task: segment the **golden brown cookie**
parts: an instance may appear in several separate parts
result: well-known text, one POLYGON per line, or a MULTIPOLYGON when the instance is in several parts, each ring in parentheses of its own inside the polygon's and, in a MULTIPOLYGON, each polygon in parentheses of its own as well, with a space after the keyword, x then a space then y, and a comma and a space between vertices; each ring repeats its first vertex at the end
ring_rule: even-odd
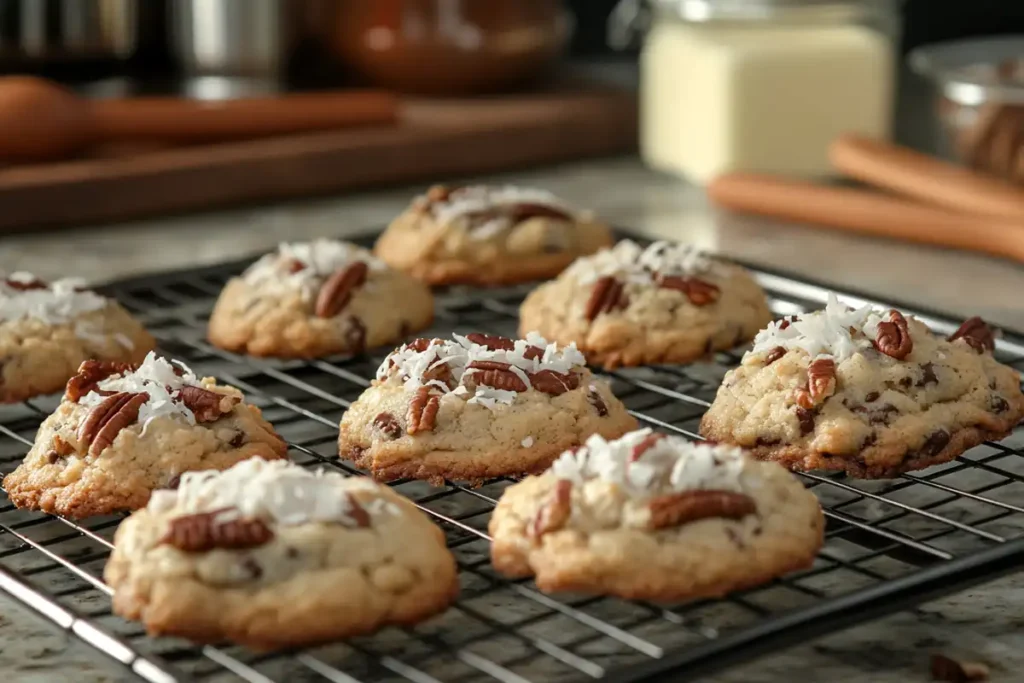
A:
POLYGON ((593 435, 583 447, 563 454, 545 474, 528 478, 506 489, 490 520, 493 566, 510 577, 533 576, 538 588, 546 592, 564 591, 613 595, 625 598, 670 602, 723 595, 811 565, 823 539, 824 519, 817 499, 792 474, 774 464, 759 462, 735 448, 700 444, 643 429, 611 441, 593 435))
POLYGON ((775 322, 760 333, 739 367, 727 373, 714 401, 702 420, 701 433, 709 439, 749 448, 755 455, 800 470, 843 470, 857 477, 882 478, 951 460, 976 444, 1005 437, 1024 416, 1024 403, 1017 371, 994 360, 992 331, 978 318, 971 319, 948 339, 933 334, 926 325, 895 310, 850 309, 832 296, 825 310, 775 322))
POLYGON ((123 522, 115 535, 114 550, 103 577, 114 590, 114 611, 121 616, 143 622, 151 635, 173 635, 204 643, 230 640, 258 650, 305 646, 369 633, 387 625, 412 625, 444 610, 455 599, 459 586, 454 558, 445 546, 444 534, 407 500, 385 487, 362 477, 347 478, 338 473, 312 472, 285 461, 269 462, 253 458, 224 471, 193 472, 183 476, 178 490, 157 491, 147 506, 123 522))
POLYGON ((691 246, 661 241, 644 247, 625 239, 612 248, 578 259, 555 280, 543 284, 529 294, 520 308, 520 331, 535 330, 561 344, 575 343, 591 363, 609 367, 689 362, 718 350, 725 350, 749 341, 772 318, 762 289, 744 268, 709 258, 691 246))
POLYGON ((486 285, 510 284, 554 277, 579 255, 592 253, 612 243, 611 230, 588 213, 573 209, 549 192, 528 188, 475 186, 461 187, 434 186, 424 195, 416 198, 410 207, 391 223, 375 245, 375 254, 387 263, 432 285, 459 283, 486 285))
POLYGON ((368 251, 351 243, 321 239, 307 243, 282 244, 277 251, 266 255, 247 269, 244 274, 229 281, 219 298, 210 319, 208 335, 211 342, 224 349, 260 356, 312 358, 339 353, 359 353, 365 349, 393 343, 412 333, 428 327, 433 319, 433 298, 428 288, 412 277, 387 266, 368 251))
POLYGON ((455 335, 453 340, 419 339, 396 350, 381 364, 375 381, 345 413, 340 423, 339 456, 367 469, 380 479, 419 478, 438 483, 447 479, 477 483, 489 478, 543 471, 560 452, 578 444, 594 433, 612 438, 633 429, 637 423, 603 380, 593 377, 575 347, 559 347, 534 334, 521 341, 472 333, 466 337, 455 335))
POLYGON ((245 403, 241 392, 232 387, 218 385, 212 378, 198 379, 184 364, 172 364, 151 353, 140 366, 87 361, 69 382, 61 404, 40 426, 32 448, 18 468, 6 476, 2 484, 15 506, 76 518, 136 509, 146 505, 152 491, 173 484, 186 471, 227 468, 252 456, 271 459, 285 457, 287 446, 262 417, 259 408, 245 403))
POLYGON ((82 281, 69 278, 47 284, 28 273, 16 273, 6 276, 0 273, 0 403, 18 402, 36 396, 60 391, 82 362, 89 359, 124 362, 140 362, 155 345, 155 341, 129 313, 115 301, 84 289, 82 281))

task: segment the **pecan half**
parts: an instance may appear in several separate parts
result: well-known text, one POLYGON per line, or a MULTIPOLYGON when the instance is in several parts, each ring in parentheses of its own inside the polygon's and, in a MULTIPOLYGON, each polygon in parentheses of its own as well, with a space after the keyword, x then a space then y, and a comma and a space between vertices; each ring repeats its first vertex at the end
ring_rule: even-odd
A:
POLYGON ((435 426, 437 414, 439 410, 439 396, 430 394, 430 387, 420 387, 410 404, 407 422, 407 433, 412 435, 422 431, 432 431, 435 426))
POLYGON ((48 289, 50 287, 44 282, 36 278, 29 281, 20 281, 7 278, 5 280, 5 284, 12 289, 19 291, 24 291, 48 289))
POLYGON ((271 529, 261 520, 231 519, 217 522, 218 515, 231 511, 231 507, 223 509, 179 517, 171 520, 167 531, 158 543, 170 545, 184 552, 205 552, 216 548, 229 549, 241 549, 261 546, 273 539, 274 535, 271 529))
POLYGON ((374 418, 373 423, 374 427, 380 431, 385 436, 393 440, 401 437, 403 430, 395 416, 388 412, 381 412, 374 418))
POLYGON ((365 528, 370 526, 371 522, 370 515, 350 491, 346 495, 348 506, 347 514, 353 521, 358 528, 365 528))
POLYGON ((913 350, 913 343, 905 317, 898 311, 892 309, 889 313, 889 321, 883 321, 878 324, 877 334, 874 345, 879 351, 898 360, 904 359, 913 350))
POLYGON ((781 346, 777 346, 770 350, 766 355, 764 361, 764 365, 767 366, 775 362, 784 356, 786 352, 785 348, 781 346))
POLYGON ((96 385, 110 376, 132 372, 139 367, 134 364, 110 361, 85 360, 79 367, 76 375, 68 380, 65 393, 68 400, 77 403, 81 397, 96 389, 96 385))
POLYGON ((532 522, 526 529, 527 536, 535 541, 545 534, 562 528, 568 521, 571 515, 571 503, 572 481, 560 479, 556 483, 548 499, 538 510, 532 522))
POLYGON ((95 457, 111 444, 121 430, 136 421, 141 407, 149 398, 148 393, 137 393, 121 392, 107 398, 91 410, 78 428, 78 439, 84 445, 88 446, 88 454, 95 457))
POLYGON ((509 391, 522 392, 528 390, 525 382, 515 373, 511 369, 511 364, 497 361, 474 361, 467 366, 467 370, 474 370, 468 378, 472 384, 488 386, 497 389, 509 391))
POLYGON ((694 306, 704 306, 716 302, 720 295, 720 289, 713 284, 695 277, 671 276, 663 276, 659 274, 656 278, 656 283, 662 288, 683 292, 694 306))
POLYGON ((833 359, 825 358, 820 358, 811 362, 808 368, 808 381, 806 387, 798 390, 796 396, 797 403, 804 409, 811 409, 820 404, 827 398, 835 393, 836 386, 835 363, 833 359))
POLYGON ((573 219, 572 215, 562 209, 548 205, 532 203, 520 203, 511 206, 507 210, 507 214, 513 223, 518 223, 533 218, 541 217, 569 221, 573 219))
POLYGON ((537 372, 528 374, 534 389, 550 395, 556 396, 575 389, 579 386, 579 376, 574 373, 560 373, 550 370, 542 370, 537 372))
POLYGON ((649 450, 660 441, 665 438, 665 434, 653 433, 649 435, 642 441, 633 447, 630 456, 630 461, 637 461, 649 450))
POLYGON ((198 423, 206 423, 215 421, 223 415, 232 411, 234 406, 240 402, 240 398, 236 396, 226 395, 211 391, 201 387, 193 386, 184 386, 177 394, 176 398, 186 407, 192 411, 198 423))
POLYGON ((980 354, 986 351, 992 352, 995 347, 995 336, 993 330, 979 317, 975 316, 963 322, 959 328, 947 339, 952 342, 961 338, 976 351, 980 354))
POLYGON ((744 494, 727 491, 709 490, 698 490, 663 495, 655 497, 649 502, 650 516, 648 528, 653 530, 678 526, 703 519, 712 518, 739 519, 756 512, 756 505, 753 499, 744 494))
POLYGON ((509 338, 481 333, 470 333, 465 337, 475 344, 481 345, 490 350, 503 350, 510 351, 514 349, 514 340, 509 338))
POLYGON ((802 407, 797 407, 795 412, 801 431, 801 435, 806 435, 812 433, 815 428, 815 424, 817 413, 817 409, 806 409, 802 407))
POLYGON ((366 263, 357 260, 344 269, 337 271, 328 278, 319 291, 315 307, 315 314, 322 318, 330 318, 339 314, 347 305, 351 298, 353 291, 365 283, 369 269, 366 263))
POLYGON ((628 299, 624 292, 624 285, 613 277, 607 276, 597 280, 593 287, 591 294, 584 311, 585 318, 589 321, 595 320, 600 314, 626 308, 628 304, 628 299))
POLYGON ((294 274, 300 272, 306 268, 305 264, 297 258, 291 258, 284 262, 284 269, 290 274, 294 274))

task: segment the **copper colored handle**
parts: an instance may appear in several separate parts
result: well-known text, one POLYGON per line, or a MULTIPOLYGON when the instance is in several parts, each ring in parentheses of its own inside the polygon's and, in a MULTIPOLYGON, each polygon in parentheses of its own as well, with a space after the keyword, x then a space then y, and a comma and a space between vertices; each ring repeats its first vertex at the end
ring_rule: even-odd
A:
POLYGON ((232 100, 209 102, 170 98, 146 98, 100 101, 90 105, 96 132, 100 140, 156 140, 179 143, 194 143, 253 138, 283 134, 378 124, 393 124, 397 121, 398 101, 394 95, 380 91, 349 91, 342 93, 314 93, 282 96, 277 98, 232 100))
POLYGON ((830 147, 830 158, 834 167, 851 178, 941 207, 960 212, 1024 222, 1024 189, 994 177, 987 176, 906 148, 855 136, 839 137, 830 147))
POLYGON ((707 188, 710 199, 720 207, 791 221, 814 224, 857 233, 900 239, 939 246, 971 250, 1024 262, 1024 224, 998 219, 961 214, 863 190, 818 185, 806 182, 783 180, 759 174, 732 173, 717 177, 707 188))

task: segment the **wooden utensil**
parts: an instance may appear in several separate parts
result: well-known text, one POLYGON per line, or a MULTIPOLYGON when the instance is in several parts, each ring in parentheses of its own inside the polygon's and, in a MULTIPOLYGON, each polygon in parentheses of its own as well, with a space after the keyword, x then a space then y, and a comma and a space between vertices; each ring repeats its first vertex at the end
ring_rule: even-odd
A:
POLYGON ((906 148, 858 136, 846 135, 835 140, 829 150, 831 164, 845 175, 871 185, 888 190, 938 206, 965 213, 1024 222, 1024 189, 1005 181, 964 168, 906 148))
POLYGON ((11 161, 38 161, 64 158, 88 146, 99 143, 147 140, 179 144, 256 138, 292 133, 370 125, 394 124, 397 120, 398 99, 383 91, 296 94, 264 99, 245 99, 209 102, 170 98, 148 98, 89 101, 52 82, 37 78, 14 76, 0 79, 0 159, 11 161))
POLYGON ((742 173, 731 173, 715 178, 707 188, 708 196, 715 204, 728 209, 858 233, 906 240, 939 246, 971 250, 1024 262, 1024 224, 1003 219, 958 213, 864 190, 819 185, 807 182, 786 180, 766 175, 742 173))

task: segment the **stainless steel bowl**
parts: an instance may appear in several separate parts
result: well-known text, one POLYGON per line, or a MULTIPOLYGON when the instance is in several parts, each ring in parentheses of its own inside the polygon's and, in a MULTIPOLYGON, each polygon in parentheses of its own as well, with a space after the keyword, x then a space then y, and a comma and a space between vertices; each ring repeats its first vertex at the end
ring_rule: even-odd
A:
POLYGON ((5 68, 98 59, 126 59, 133 53, 138 43, 139 0, 3 0, 0 4, 0 65, 5 68))

